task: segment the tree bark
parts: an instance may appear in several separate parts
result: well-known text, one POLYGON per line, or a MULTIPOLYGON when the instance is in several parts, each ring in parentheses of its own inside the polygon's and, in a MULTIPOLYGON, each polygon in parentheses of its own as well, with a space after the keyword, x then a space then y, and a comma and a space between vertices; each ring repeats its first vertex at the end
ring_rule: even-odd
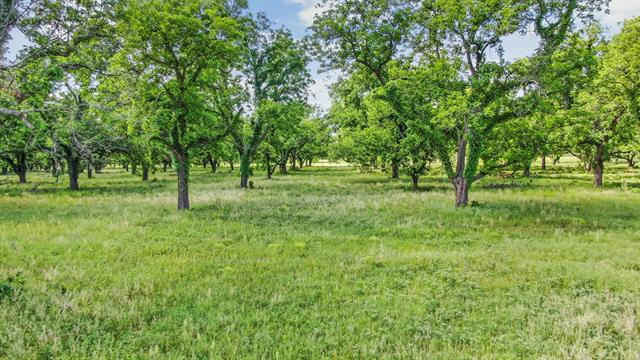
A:
POLYGON ((179 152, 174 150, 175 155, 177 164, 178 192, 178 210, 186 210, 190 209, 190 205, 188 185, 189 179, 189 162, 188 155, 184 152, 179 152))
POLYGON ((149 179, 149 166, 145 164, 143 164, 142 167, 143 170, 142 175, 142 181, 148 181, 149 179))
POLYGON ((546 170, 546 156, 542 156, 541 161, 541 168, 542 170, 546 170))
POLYGON ((295 149, 291 151, 291 168, 292 170, 296 170, 297 168, 297 153, 295 149))
POLYGON ((265 156, 265 162, 267 174, 267 179, 270 180, 272 179, 271 157, 270 153, 266 153, 265 156))
POLYGON ((213 159, 210 155, 208 158, 209 165, 210 163, 211 172, 215 174, 217 170, 217 167, 218 159, 213 159))
POLYGON ((593 168, 594 174, 594 187, 603 187, 604 158, 604 145, 598 145, 596 149, 594 160, 593 168))
POLYGON ((413 175, 411 176, 412 180, 412 187, 414 191, 417 191, 419 188, 419 175, 413 175))
POLYGON ((70 184, 70 190, 76 191, 80 189, 79 186, 78 179, 80 171, 81 159, 73 154, 67 154, 67 163, 68 173, 70 184))
POLYGON ((234 163, 233 161, 229 161, 230 167, 230 171, 234 171, 234 163))
POLYGON ((393 158, 392 163, 392 168, 391 175, 392 179, 398 179, 399 177, 399 164, 397 160, 393 158))
POLYGON ((285 160, 279 164, 279 170, 280 174, 286 174, 287 172, 287 161, 285 160))
POLYGON ((464 177, 460 176, 454 179, 453 181, 456 194, 456 200, 455 207, 466 207, 468 204, 469 183, 464 177))
POLYGON ((91 165, 89 163, 87 166, 87 176, 89 179, 93 178, 93 169, 91 165))
POLYGON ((132 175, 136 175, 137 173, 137 164, 136 162, 132 162, 131 167, 131 171, 132 175))
POLYGON ((528 178, 529 177, 531 176, 531 165, 529 164, 525 164, 524 167, 523 171, 523 175, 528 178))
POLYGON ((168 161, 164 160, 163 163, 163 172, 166 172, 167 170, 168 165, 169 165, 168 161))
POLYGON ((240 187, 243 188, 248 188, 249 179, 251 168, 250 169, 251 164, 251 160, 249 154, 245 152, 241 157, 240 170, 241 176, 240 187))
POLYGON ((27 183, 27 172, 28 168, 27 161, 26 162, 27 157, 25 153, 20 153, 17 155, 16 172, 19 178, 19 183, 23 184, 27 183))

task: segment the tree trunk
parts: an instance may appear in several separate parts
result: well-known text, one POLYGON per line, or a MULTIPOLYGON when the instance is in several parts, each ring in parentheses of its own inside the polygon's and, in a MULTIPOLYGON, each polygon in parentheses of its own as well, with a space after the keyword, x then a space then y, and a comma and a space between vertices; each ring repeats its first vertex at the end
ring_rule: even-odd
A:
POLYGON ((137 173, 137 164, 136 162, 132 162, 131 167, 131 171, 132 175, 136 175, 137 173))
POLYGON ((71 154, 67 156, 67 165, 70 184, 70 189, 74 191, 79 190, 79 186, 78 179, 80 171, 81 159, 78 157, 71 154))
POLYGON ((93 178, 93 169, 91 165, 89 163, 87 166, 87 175, 89 179, 93 178))
POLYGON ((598 145, 596 151, 594 159, 593 169, 594 173, 594 183, 595 187, 601 187, 603 186, 604 158, 604 145, 598 145))
POLYGON ((21 169, 17 174, 19 178, 19 183, 24 184, 28 183, 27 182, 27 173, 26 169, 21 169))
POLYGON ((214 159, 210 156, 209 155, 208 160, 210 165, 211 171, 211 172, 215 174, 217 170, 218 163, 218 159, 214 159))
POLYGON ((142 165, 143 170, 142 175, 142 181, 148 181, 149 179, 149 166, 145 164, 142 165))
POLYGON ((303 169, 304 165, 304 161, 301 156, 299 159, 299 168, 302 169, 303 169))
POLYGON ((311 167, 312 165, 312 161, 313 160, 309 159, 307 161, 307 167, 311 167))
POLYGON ((416 191, 419 189, 419 175, 413 175, 411 176, 412 180, 412 188, 415 192, 416 191))
POLYGON ((467 181, 464 177, 456 177, 453 182, 456 193, 456 200, 455 207, 466 207, 468 204, 468 199, 469 185, 467 181))
POLYGON ((249 154, 245 152, 241 157, 240 170, 241 176, 240 187, 243 188, 248 188, 249 178, 251 170, 250 165, 251 167, 251 160, 249 154))
POLYGON ((286 174, 287 172, 287 161, 285 160, 279 164, 279 170, 280 174, 286 174))
POLYGON ((541 168, 542 170, 546 170, 546 156, 542 156, 541 161, 541 168))
POLYGON ((2 166, 2 175, 8 175, 8 166, 2 166))
POLYGON ((265 162, 267 174, 267 179, 270 180, 272 179, 271 157, 270 153, 266 153, 265 156, 265 162))
POLYGON ((178 192, 178 210, 186 210, 190 209, 189 192, 188 188, 189 176, 189 166, 188 155, 185 153, 181 153, 174 151, 177 164, 178 192))
POLYGON ((296 170, 297 168, 297 154, 296 150, 292 150, 291 153, 291 168, 292 170, 296 170))
POLYGON ((392 179, 398 179, 399 177, 399 165, 397 160, 395 159, 393 160, 392 161, 392 170, 391 175, 392 179))
POLYGON ((163 161, 163 172, 166 172, 167 170, 168 165, 169 165, 167 161, 165 161, 167 160, 163 161))
POLYGON ((529 164, 525 164, 524 167, 523 171, 523 175, 528 178, 529 177, 531 176, 531 165, 529 164))
POLYGON ((27 183, 27 170, 28 168, 26 158, 27 158, 26 154, 22 153, 21 153, 17 155, 16 172, 19 178, 19 183, 23 184, 27 183))
POLYGON ((129 163, 127 162, 123 164, 123 167, 126 172, 129 172, 129 163))
POLYGON ((234 163, 233 161, 229 161, 230 167, 230 171, 234 171, 234 163))

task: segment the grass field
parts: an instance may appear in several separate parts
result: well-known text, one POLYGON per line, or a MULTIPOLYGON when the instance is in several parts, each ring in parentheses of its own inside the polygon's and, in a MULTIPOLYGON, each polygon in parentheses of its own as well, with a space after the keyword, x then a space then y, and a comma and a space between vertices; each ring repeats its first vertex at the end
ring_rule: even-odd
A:
POLYGON ((202 169, 192 170, 192 211, 176 212, 175 176, 157 172, 148 183, 114 168, 94 179, 81 178, 81 192, 66 191, 66 182, 56 183, 45 174, 30 174, 31 185, 18 186, 12 176, 0 178, 0 358, 20 359, 41 358, 222 358, 302 359, 323 358, 456 359, 563 358, 640 359, 640 174, 622 168, 607 168, 605 189, 593 190, 590 177, 563 163, 544 172, 534 171, 534 178, 488 178, 475 185, 470 196, 479 206, 455 210, 452 187, 437 173, 421 180, 423 191, 411 192, 409 180, 391 181, 386 174, 360 174, 348 167, 316 166, 268 181, 256 173, 254 190, 237 189, 238 175, 226 171, 213 175, 202 169))

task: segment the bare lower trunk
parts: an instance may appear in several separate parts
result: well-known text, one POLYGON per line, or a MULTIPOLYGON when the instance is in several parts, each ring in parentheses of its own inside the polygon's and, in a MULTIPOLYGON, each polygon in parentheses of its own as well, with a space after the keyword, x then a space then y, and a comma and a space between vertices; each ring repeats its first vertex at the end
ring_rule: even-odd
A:
POLYGON ((292 170, 296 170, 297 168, 297 159, 296 152, 294 149, 291 153, 291 168, 292 170))
POLYGON ((190 205, 188 185, 189 179, 189 164, 188 159, 186 154, 176 154, 177 167, 178 187, 178 210, 186 210, 190 209, 190 205))
POLYGON ((279 165, 280 170, 279 170, 281 174, 286 174, 287 172, 287 167, 286 160, 282 162, 279 165))
POLYGON ((80 158, 72 155, 69 155, 67 158, 68 176, 69 174, 70 188, 71 190, 75 191, 79 190, 79 185, 78 181, 80 170, 80 158))
POLYGON ((23 184, 27 183, 27 172, 28 168, 27 161, 27 155, 24 153, 19 153, 17 156, 17 160, 15 168, 15 171, 19 178, 19 183, 23 184))
POLYGON ((541 160, 541 168, 542 170, 546 170, 546 158, 544 155, 541 160))
POLYGON ((394 179, 398 179, 399 177, 399 166, 398 161, 394 159, 392 162, 392 166, 391 177, 394 179))
POLYGON ((87 177, 91 179, 92 177, 93 179, 93 170, 91 166, 89 165, 88 164, 87 171, 87 177))
POLYGON ((131 165, 131 173, 132 175, 136 175, 137 173, 137 163, 133 162, 131 165))
POLYGON ((594 177, 594 183, 595 187, 603 187, 604 158, 604 147, 601 145, 599 145, 596 150, 593 167, 594 177))
POLYGON ((411 176, 412 180, 412 187, 414 191, 417 191, 419 188, 419 176, 417 175, 413 175, 411 176))
POLYGON ((230 171, 234 171, 234 165, 233 161, 231 161, 229 162, 230 166, 230 171))
POLYGON ((530 177, 531 175, 531 168, 530 164, 526 164, 524 167, 523 171, 523 175, 526 177, 530 177))
POLYGON ((217 159, 215 159, 213 165, 212 173, 213 171, 213 173, 217 172, 217 171, 219 164, 219 160, 217 159))
POLYGON ((248 188, 249 186, 249 178, 251 170, 250 165, 251 167, 251 160, 249 154, 243 154, 241 157, 240 171, 241 175, 240 187, 243 188, 248 188))
POLYGON ((19 183, 24 184, 28 183, 27 182, 27 174, 26 169, 23 169, 17 174, 19 178, 19 183))
POLYGON ((148 181, 149 179, 149 166, 143 164, 142 181, 148 181))
POLYGON ((466 207, 468 204, 468 199, 469 185, 467 181, 464 177, 458 177, 453 180, 456 196, 456 200, 455 207, 466 207))
POLYGON ((270 153, 266 153, 265 156, 265 162, 267 174, 267 179, 270 180, 272 179, 272 172, 271 161, 271 157, 270 153))

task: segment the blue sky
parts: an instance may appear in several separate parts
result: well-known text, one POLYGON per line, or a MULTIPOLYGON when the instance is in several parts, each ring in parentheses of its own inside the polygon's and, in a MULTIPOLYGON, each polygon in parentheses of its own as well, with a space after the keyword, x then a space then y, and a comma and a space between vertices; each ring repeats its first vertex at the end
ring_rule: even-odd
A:
MULTIPOLYGON (((315 6, 320 0, 249 0, 249 7, 252 12, 265 12, 272 21, 291 30, 296 37, 301 38, 306 34, 306 30, 313 20, 313 16, 320 10, 315 6)), ((619 30, 621 22, 628 18, 640 16, 640 0, 612 0, 609 14, 599 14, 599 18, 605 26, 609 28, 612 34, 619 30)), ((312 64, 312 71, 315 81, 311 89, 312 96, 311 102, 325 109, 331 104, 328 94, 328 86, 337 78, 338 74, 332 73, 318 74, 317 69, 317 64, 312 64)), ((537 43, 535 36, 513 36, 504 40, 507 59, 511 59, 528 55, 537 43)), ((23 46, 24 40, 21 34, 13 34, 14 38, 10 44, 10 53, 14 53, 23 46)))
MULTIPOLYGON (((288 28, 298 37, 304 36, 307 27, 312 23, 314 14, 319 11, 316 6, 319 0, 249 0, 250 10, 254 12, 261 11, 265 12, 272 21, 288 28)), ((640 16, 640 0, 611 0, 609 14, 599 14, 599 18, 604 25, 609 28, 611 33, 619 31, 620 25, 625 19, 640 16)), ((505 39, 504 44, 507 59, 512 59, 529 55, 536 46, 538 40, 533 36, 513 36, 505 39)), ((337 78, 338 74, 317 74, 317 65, 313 64, 312 71, 316 82, 312 88, 312 102, 326 109, 330 104, 327 86, 337 78)))

